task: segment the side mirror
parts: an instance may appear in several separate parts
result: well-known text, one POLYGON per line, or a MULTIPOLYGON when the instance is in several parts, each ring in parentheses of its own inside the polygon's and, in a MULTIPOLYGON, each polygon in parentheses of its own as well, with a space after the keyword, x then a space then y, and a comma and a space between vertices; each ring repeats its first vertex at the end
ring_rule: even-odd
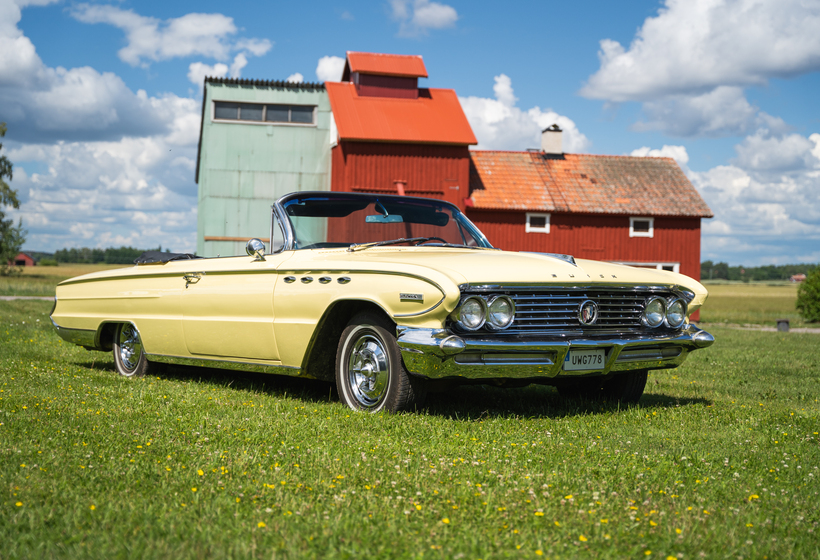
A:
POLYGON ((265 245, 260 239, 256 238, 252 238, 247 242, 246 249, 247 255, 255 257, 253 261, 265 261, 265 245))

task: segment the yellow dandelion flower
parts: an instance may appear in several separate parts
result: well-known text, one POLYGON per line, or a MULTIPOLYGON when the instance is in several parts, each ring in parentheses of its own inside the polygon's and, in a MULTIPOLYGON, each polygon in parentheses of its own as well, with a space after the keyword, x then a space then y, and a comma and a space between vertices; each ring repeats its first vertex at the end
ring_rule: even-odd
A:
POLYGON ((443 518, 442 521, 442 523, 447 524, 451 523, 449 522, 451 521, 447 518, 443 518))
POLYGON ((676 534, 680 534, 682 533, 682 529, 678 528, 675 529, 676 534))
POLYGON ((260 528, 262 528, 266 527, 266 524, 264 522, 260 521, 257 526, 260 528))
POLYGON ((539 549, 535 551, 535 554, 539 556, 543 555, 543 551, 539 549))
POLYGON ((536 516, 544 516, 544 513, 539 511, 538 511, 533 514, 536 516))
POLYGON ((647 556, 651 555, 652 553, 652 551, 651 550, 647 550, 643 553, 647 556))
POLYGON ((242 500, 238 497, 236 499, 237 504, 238 503, 242 500))
POLYGON ((196 492, 197 490, 197 488, 195 487, 193 487, 191 488, 192 492, 196 492))
POLYGON ((556 521, 554 523, 556 527, 560 527, 561 526, 560 522, 556 521))
POLYGON ((650 524, 653 528, 654 527, 658 525, 656 522, 650 520, 650 524))
POLYGON ((16 502, 15 506, 19 507, 23 506, 23 503, 19 501, 17 502, 16 502))
POLYGON ((608 522, 608 519, 600 519, 600 523, 605 524, 609 523, 608 522))
POLYGON ((584 535, 580 535, 579 538, 580 541, 583 542, 587 542, 588 540, 584 535))
POLYGON ((199 476, 204 476, 204 471, 200 469, 199 470, 198 468, 197 473, 199 476))
POLYGON ((565 499, 568 500, 573 499, 573 495, 572 494, 565 496, 564 500, 565 499))
POLYGON ((415 505, 416 510, 420 511, 422 508, 422 506, 418 504, 415 505))

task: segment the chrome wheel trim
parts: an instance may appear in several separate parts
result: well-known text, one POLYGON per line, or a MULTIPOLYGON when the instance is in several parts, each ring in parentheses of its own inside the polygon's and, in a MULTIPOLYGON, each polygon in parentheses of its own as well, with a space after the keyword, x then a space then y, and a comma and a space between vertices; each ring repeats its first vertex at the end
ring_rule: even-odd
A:
POLYGON ((382 340, 370 332, 366 332, 353 339, 350 353, 347 360, 347 380, 350 388, 351 394, 357 405, 369 409, 377 407, 385 398, 387 391, 389 379, 389 359, 387 350, 382 340))
POLYGON ((119 349, 119 356, 122 366, 127 372, 132 373, 137 369, 142 352, 142 346, 138 331, 132 324, 126 324, 120 329, 118 345, 119 349))

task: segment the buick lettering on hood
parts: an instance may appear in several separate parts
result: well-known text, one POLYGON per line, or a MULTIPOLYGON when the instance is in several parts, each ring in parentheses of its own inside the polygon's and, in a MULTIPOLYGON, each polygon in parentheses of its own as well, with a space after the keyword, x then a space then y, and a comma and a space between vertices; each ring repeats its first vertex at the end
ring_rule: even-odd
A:
POLYGON ((304 192, 283 196, 272 207, 269 243, 250 239, 244 256, 201 258, 188 254, 146 252, 133 267, 90 274, 59 283, 51 319, 61 338, 91 350, 112 352, 117 372, 124 377, 142 376, 165 363, 257 371, 335 381, 341 401, 354 410, 398 412, 419 407, 427 391, 460 383, 488 383, 508 387, 537 383, 554 385, 563 396, 637 402, 643 393, 649 370, 679 367, 692 351, 710 346, 715 339, 687 319, 704 303, 708 293, 700 283, 681 274, 579 259, 567 255, 498 251, 458 208, 440 200, 352 193, 304 192))

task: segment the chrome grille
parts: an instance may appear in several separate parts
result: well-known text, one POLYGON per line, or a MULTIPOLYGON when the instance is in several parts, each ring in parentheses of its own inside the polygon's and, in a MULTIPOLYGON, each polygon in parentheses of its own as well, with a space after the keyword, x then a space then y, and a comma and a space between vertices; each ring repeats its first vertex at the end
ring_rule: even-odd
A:
POLYGON ((503 332, 511 334, 552 333, 567 331, 593 333, 597 332, 628 331, 642 330, 641 317, 645 301, 652 295, 671 296, 672 292, 668 290, 648 288, 643 289, 617 288, 501 288, 492 289, 492 294, 506 294, 514 301, 516 308, 515 319, 511 327, 503 332), (578 313, 581 304, 587 300, 593 300, 598 306, 599 312, 596 324, 591 326, 584 326, 579 322, 578 313))

